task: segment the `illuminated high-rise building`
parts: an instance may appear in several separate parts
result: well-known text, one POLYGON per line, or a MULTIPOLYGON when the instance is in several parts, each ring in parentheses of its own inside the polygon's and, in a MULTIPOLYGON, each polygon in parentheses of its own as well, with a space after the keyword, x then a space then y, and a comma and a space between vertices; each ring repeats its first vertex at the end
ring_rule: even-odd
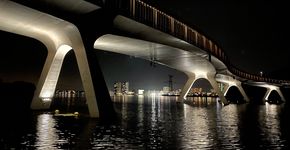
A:
POLYGON ((115 82, 114 85, 114 94, 116 95, 120 95, 127 94, 129 91, 129 82, 115 82))

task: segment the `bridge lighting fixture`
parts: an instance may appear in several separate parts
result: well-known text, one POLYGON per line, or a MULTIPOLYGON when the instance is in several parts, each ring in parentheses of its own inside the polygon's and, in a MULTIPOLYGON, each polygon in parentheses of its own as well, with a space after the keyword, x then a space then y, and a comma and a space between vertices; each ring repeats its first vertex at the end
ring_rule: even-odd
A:
POLYGON ((49 102, 53 100, 50 98, 41 98, 43 102, 49 102))

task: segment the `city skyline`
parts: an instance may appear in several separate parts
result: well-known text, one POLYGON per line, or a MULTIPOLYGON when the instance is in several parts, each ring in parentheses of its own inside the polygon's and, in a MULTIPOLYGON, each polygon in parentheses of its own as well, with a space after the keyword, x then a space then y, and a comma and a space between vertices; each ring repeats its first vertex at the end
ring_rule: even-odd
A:
MULTIPOLYGON (((163 65, 157 64, 154 67, 150 65, 150 61, 145 60, 133 57, 109 52, 101 51, 97 51, 98 55, 99 62, 102 69, 105 80, 107 84, 108 90, 113 90, 113 86, 115 82, 130 82, 130 88, 136 90, 140 89, 149 90, 159 90, 168 85, 168 75, 173 75, 173 89, 181 89, 186 81, 187 77, 183 72, 173 69, 163 65), (111 67, 107 67, 108 62, 111 67)), ((74 57, 72 52, 70 52, 67 57, 64 61, 63 69, 61 72, 59 81, 61 82, 57 86, 57 88, 67 88, 71 87, 78 88, 81 82, 78 71, 76 61, 74 57), (66 78, 74 79, 75 82, 67 82, 66 78)), ((207 91, 209 91, 211 87, 207 81, 201 79, 196 82, 193 86, 201 87, 207 91)))

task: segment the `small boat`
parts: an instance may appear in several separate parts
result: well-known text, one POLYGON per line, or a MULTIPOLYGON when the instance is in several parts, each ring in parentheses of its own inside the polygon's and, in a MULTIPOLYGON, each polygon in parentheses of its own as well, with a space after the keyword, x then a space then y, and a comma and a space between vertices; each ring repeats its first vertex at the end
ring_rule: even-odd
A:
POLYGON ((55 110, 54 116, 67 117, 78 117, 79 115, 79 113, 78 112, 70 113, 59 113, 59 110, 55 110))

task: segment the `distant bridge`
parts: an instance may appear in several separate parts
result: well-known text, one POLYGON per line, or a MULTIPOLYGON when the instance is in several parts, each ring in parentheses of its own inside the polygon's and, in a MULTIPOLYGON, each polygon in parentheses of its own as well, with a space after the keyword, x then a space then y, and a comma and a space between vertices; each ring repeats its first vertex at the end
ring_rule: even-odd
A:
POLYGON ((103 101, 101 95, 105 95, 102 89, 106 89, 101 73, 95 70, 93 62, 95 57, 91 56, 91 52, 90 47, 94 47, 95 49, 109 51, 133 56, 151 61, 182 71, 189 77, 183 88, 178 101, 183 101, 194 82, 198 79, 203 78, 208 80, 219 96, 223 104, 229 104, 225 97, 229 88, 233 86, 237 87, 246 101, 250 100, 241 85, 242 82, 266 88, 266 92, 263 100, 267 100, 272 90, 277 91, 283 101, 286 101, 279 87, 283 85, 289 85, 290 81, 273 79, 244 72, 235 67, 230 62, 227 56, 219 45, 197 31, 154 7, 151 6, 140 0, 107 0, 94 2, 90 2, 82 0, 52 0, 48 1, 44 0, 16 0, 12 1, 6 0, 0 2, 0 30, 17 34, 33 38, 43 43, 49 51, 39 80, 31 106, 32 109, 46 109, 50 107, 51 100, 54 95, 55 89, 64 58, 69 51, 73 50, 75 53, 88 105, 89 111, 91 117, 99 117, 100 110, 107 109, 100 106, 100 103, 111 103, 103 101), (97 29, 99 24, 105 24, 107 18, 111 23, 113 30, 117 30, 117 32, 106 32, 101 29, 97 29), (106 16, 100 19, 98 15, 99 10, 106 16), (93 34, 88 36, 82 32, 84 28, 88 28, 86 33, 93 34), (218 84, 223 83, 224 89, 220 90, 218 84), (83 20, 92 22, 87 22, 81 23, 83 20), (71 22, 64 20, 65 19, 71 20, 71 22))

